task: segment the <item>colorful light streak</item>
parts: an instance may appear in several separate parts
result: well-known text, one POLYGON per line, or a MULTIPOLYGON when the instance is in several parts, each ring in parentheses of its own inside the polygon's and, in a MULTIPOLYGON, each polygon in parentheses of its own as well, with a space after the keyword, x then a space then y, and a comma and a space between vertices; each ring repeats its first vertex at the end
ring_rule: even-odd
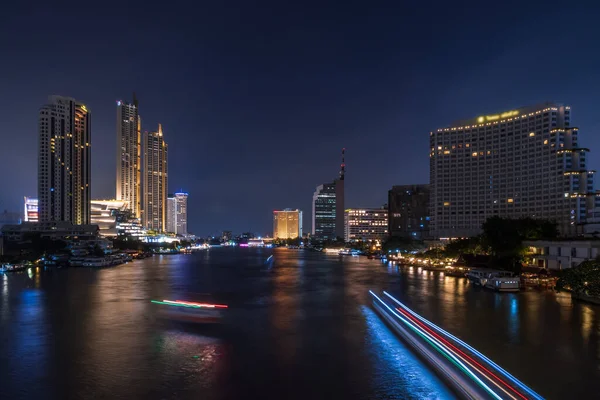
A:
POLYGON ((385 307, 408 327, 427 342, 443 356, 455 365, 493 397, 499 400, 503 400, 472 371, 459 360, 449 351, 442 346, 439 345, 437 340, 414 324, 407 320, 397 313, 384 302, 374 293, 371 290, 370 293, 385 307))
POLYGON ((151 300, 151 303, 167 305, 172 306, 176 306, 192 308, 228 308, 228 306, 226 305, 215 304, 201 303, 189 302, 178 300, 174 301, 166 300, 159 301, 155 300, 151 300))
MULTIPOLYGON (((517 387, 521 389, 532 398, 538 400, 543 400, 543 398, 506 371, 483 354, 472 347, 463 341, 422 317, 403 304, 388 293, 384 291, 383 293, 389 298, 401 307, 404 311, 404 315, 410 314, 415 320, 418 319, 423 325, 426 325, 440 334, 453 341, 469 351, 474 355, 495 369, 498 373, 511 382, 517 387)), ((492 376, 499 380, 522 398, 526 398, 520 393, 516 392, 512 386, 510 386, 495 375, 490 372, 492 376)), ((482 368, 489 372, 490 371, 486 369, 470 357, 469 358, 482 368)), ((457 349, 462 354, 467 357, 465 353, 457 349)))
MULTIPOLYGON (((450 351, 473 369, 477 371, 480 375, 493 377, 507 388, 512 391, 518 396, 525 400, 527 400, 527 398, 518 392, 507 383, 493 373, 482 365, 445 339, 443 338, 406 311, 400 308, 395 309, 410 319, 430 334, 434 336, 446 346, 450 351)), ((501 386, 492 380, 490 381, 511 398, 516 400, 517 398, 507 391, 501 386)))

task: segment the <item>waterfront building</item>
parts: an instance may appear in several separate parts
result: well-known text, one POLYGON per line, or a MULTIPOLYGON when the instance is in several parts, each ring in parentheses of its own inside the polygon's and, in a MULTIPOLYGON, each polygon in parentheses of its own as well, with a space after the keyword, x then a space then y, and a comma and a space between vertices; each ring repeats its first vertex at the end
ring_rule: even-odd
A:
POLYGON ((76 224, 66 221, 53 221, 49 222, 26 222, 16 225, 4 225, 1 230, 2 235, 7 242, 22 242, 28 234, 39 234, 41 238, 45 238, 55 240, 84 240, 97 238, 98 234, 98 226, 90 224, 76 224))
POLYGON ((121 200, 127 202, 128 206, 132 213, 136 218, 140 218, 141 206, 141 119, 139 115, 137 98, 134 93, 132 103, 121 101, 117 101, 117 141, 116 174, 116 200, 121 200))
POLYGON ((143 144, 144 154, 144 158, 143 207, 143 224, 147 229, 163 233, 166 229, 167 205, 168 167, 168 147, 163 136, 162 126, 159 124, 157 132, 144 132, 143 144))
POLYGON ((176 233, 176 200, 174 194, 168 194, 167 199, 167 207, 166 228, 166 232, 171 233, 176 233))
POLYGON ((298 210, 299 209, 293 210, 288 208, 283 210, 273 210, 273 238, 278 239, 293 239, 302 237, 302 211, 298 210))
POLYGON ((167 201, 167 231, 179 235, 187 235, 187 205, 188 193, 179 192, 174 194, 169 194, 167 201))
POLYGON ((362 208, 360 209, 349 209, 345 210, 345 233, 344 238, 346 242, 365 241, 383 241, 388 235, 388 211, 384 208, 362 208))
POLYGON ((130 216, 132 212, 127 201, 121 200, 91 200, 91 224, 94 224, 98 226, 100 235, 108 237, 116 237, 118 233, 117 227, 119 220, 125 216, 130 216))
POLYGON ((345 192, 344 187, 345 167, 345 163, 344 159, 345 149, 342 149, 342 162, 338 179, 336 179, 329 183, 325 183, 317 187, 313 195, 312 208, 312 236, 318 239, 334 240, 338 238, 343 238, 345 233, 344 226, 344 214, 345 192))
POLYGON ((600 254, 600 241, 596 240, 538 240, 534 241, 524 241, 523 244, 527 250, 526 256, 531 259, 532 264, 537 267, 555 270, 560 270, 575 267, 583 261, 597 259, 600 254))
POLYGON ((39 110, 38 130, 39 134, 38 178, 39 219, 41 222, 62 221, 71 222, 75 224, 90 224, 91 162, 91 114, 84 104, 72 98, 59 96, 50 96, 48 103, 39 110))
POLYGON ((23 221, 28 222, 39 222, 38 213, 38 199, 30 197, 24 197, 24 206, 23 221))
POLYGON ((570 107, 552 103, 547 103, 457 122, 447 127, 430 133, 431 232, 435 238, 466 237, 480 234, 483 221, 492 216, 515 218, 524 217, 542 218, 556 221, 560 232, 565 236, 580 233, 588 211, 593 210, 597 203, 598 195, 594 189, 594 171, 587 170, 587 154, 589 149, 580 146, 578 128, 572 126, 570 107))
POLYGON ((394 186, 388 192, 388 231, 390 236, 416 239, 421 240, 429 238, 430 210, 429 212, 430 196, 429 185, 423 184, 417 185, 402 185, 394 186))

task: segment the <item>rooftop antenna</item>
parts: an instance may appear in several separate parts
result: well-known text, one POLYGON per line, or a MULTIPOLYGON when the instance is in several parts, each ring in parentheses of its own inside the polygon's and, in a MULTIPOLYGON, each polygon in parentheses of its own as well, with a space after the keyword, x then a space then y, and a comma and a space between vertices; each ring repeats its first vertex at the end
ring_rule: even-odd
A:
POLYGON ((345 174, 345 148, 342 148, 342 160, 340 172, 340 180, 344 180, 345 174))

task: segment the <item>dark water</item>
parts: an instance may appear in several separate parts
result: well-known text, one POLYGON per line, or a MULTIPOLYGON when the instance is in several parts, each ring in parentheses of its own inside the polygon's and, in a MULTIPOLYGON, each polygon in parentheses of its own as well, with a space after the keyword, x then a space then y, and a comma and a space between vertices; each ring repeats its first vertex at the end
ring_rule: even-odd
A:
POLYGON ((548 398, 595 398, 600 388, 599 351, 599 307, 571 303, 569 297, 534 291, 516 294, 497 294, 472 288, 462 280, 408 268, 399 271, 372 260, 286 250, 218 249, 192 255, 156 257, 109 269, 67 269, 0 275, 0 398, 92 399, 247 399, 334 399, 451 398, 452 394, 375 316, 368 306, 368 288, 389 290, 423 315, 466 340, 548 398), (190 292, 220 294, 231 306, 226 325, 220 329, 183 325, 161 320, 149 300, 179 298, 190 292), (264 264, 270 254, 274 254, 274 264, 264 264))

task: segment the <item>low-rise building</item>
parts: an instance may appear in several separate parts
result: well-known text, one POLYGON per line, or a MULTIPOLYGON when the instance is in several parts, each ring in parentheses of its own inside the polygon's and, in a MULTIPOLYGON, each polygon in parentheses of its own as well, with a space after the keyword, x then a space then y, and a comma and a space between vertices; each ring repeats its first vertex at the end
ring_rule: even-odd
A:
POLYGON ((51 222, 24 222, 18 225, 6 225, 2 227, 1 231, 6 242, 20 242, 26 239, 28 234, 39 234, 41 238, 46 238, 56 240, 89 239, 93 239, 97 238, 99 229, 97 225, 86 224, 80 225, 75 225, 67 221, 53 221, 51 222))
POLYGON ((369 209, 349 209, 345 210, 345 216, 344 220, 345 230, 345 236, 344 238, 346 242, 363 241, 369 241, 384 240, 388 235, 388 210, 384 208, 371 208, 369 209))
POLYGON ((540 268, 544 268, 552 270, 560 270, 577 266, 584 261, 597 258, 600 254, 600 240, 538 240, 534 241, 525 241, 524 244, 528 249, 527 255, 531 258, 531 263, 540 268))

